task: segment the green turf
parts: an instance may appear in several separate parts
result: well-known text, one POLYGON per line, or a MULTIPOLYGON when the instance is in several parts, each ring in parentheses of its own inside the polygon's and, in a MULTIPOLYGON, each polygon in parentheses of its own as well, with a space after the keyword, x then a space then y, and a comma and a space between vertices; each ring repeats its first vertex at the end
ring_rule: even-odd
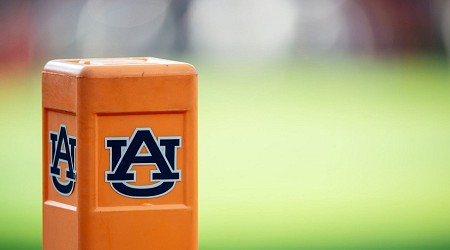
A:
MULTIPOLYGON (((363 61, 362 60, 327 60, 289 62, 221 64, 200 61, 196 63, 200 75, 199 94, 199 228, 200 249, 449 249, 450 245, 450 83, 447 64, 432 59, 363 61)), ((0 89, 0 168, 2 175, 0 190, 3 205, 0 209, 0 246, 27 249, 40 246, 41 229, 40 132, 40 74, 36 73, 26 77, 3 77, 0 89)))

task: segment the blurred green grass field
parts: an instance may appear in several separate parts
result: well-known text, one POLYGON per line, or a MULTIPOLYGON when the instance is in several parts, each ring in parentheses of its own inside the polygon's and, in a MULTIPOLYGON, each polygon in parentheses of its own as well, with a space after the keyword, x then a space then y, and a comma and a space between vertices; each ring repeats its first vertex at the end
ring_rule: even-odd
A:
MULTIPOLYGON (((199 232, 200 249, 450 249, 450 81, 448 65, 436 59, 367 61, 346 59, 326 61, 301 61, 277 63, 214 63, 202 61, 195 63, 199 73, 199 232)), ((41 242, 41 126, 40 72, 36 71, 30 74, 0 77, 0 198, 0 249, 39 249, 41 242)))

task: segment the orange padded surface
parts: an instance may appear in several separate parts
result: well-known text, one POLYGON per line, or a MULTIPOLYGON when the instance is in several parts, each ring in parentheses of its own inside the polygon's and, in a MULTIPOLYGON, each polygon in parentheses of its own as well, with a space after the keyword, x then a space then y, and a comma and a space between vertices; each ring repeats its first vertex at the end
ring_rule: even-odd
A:
POLYGON ((43 72, 43 245, 43 249, 197 249, 197 71, 189 64, 153 58, 112 58, 108 59, 89 59, 57 60, 47 63, 43 72), (160 193, 164 184, 171 187, 160 193), (133 145, 140 145, 139 151, 133 150, 133 145), (176 147, 165 145, 169 143, 178 143, 176 147), (122 143, 120 147, 113 148, 115 143, 122 143), (71 170, 70 161, 73 157, 74 163, 71 170), (129 175, 135 179, 125 179, 129 175), (178 177, 171 180, 168 176, 178 177), (127 158, 132 162, 127 165, 127 158))

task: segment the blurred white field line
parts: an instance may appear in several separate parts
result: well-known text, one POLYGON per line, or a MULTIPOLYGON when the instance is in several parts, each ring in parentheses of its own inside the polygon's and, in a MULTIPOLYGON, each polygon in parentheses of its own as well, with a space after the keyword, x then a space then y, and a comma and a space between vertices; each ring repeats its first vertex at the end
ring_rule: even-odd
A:
MULTIPOLYGON (((79 46, 83 56, 88 57, 102 56, 109 55, 109 57, 121 54, 121 56, 130 55, 136 55, 149 49, 153 43, 157 40, 167 16, 170 1, 160 0, 149 0, 125 1, 115 0, 111 1, 107 0, 88 0, 81 11, 76 35, 79 46)), ((170 40, 163 42, 167 44, 170 40)), ((171 27, 164 27, 168 29, 171 27)))
POLYGON ((352 47, 362 47, 369 55, 373 44, 372 32, 366 15, 353 1, 341 0, 300 1, 288 0, 253 0, 245 1, 233 0, 229 1, 213 0, 195 0, 191 5, 189 19, 190 43, 193 53, 218 57, 256 57, 264 58, 281 57, 294 54, 302 55, 307 54, 325 54, 330 52, 339 53, 348 52, 352 47))

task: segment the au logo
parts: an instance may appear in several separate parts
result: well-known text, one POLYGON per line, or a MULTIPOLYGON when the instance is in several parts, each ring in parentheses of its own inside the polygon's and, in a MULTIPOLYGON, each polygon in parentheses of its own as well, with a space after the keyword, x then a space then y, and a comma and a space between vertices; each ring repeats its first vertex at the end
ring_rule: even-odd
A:
POLYGON ((68 196, 72 193, 74 188, 74 184, 76 180, 75 161, 76 138, 72 136, 68 136, 66 126, 64 125, 60 125, 59 133, 50 131, 51 153, 51 157, 50 174, 52 178, 52 182, 57 192, 59 192, 61 195, 68 196), (64 182, 61 178, 62 176, 62 170, 60 164, 61 162, 65 162, 67 166, 65 173, 65 178, 64 182))
POLYGON ((150 128, 137 128, 131 137, 115 137, 105 138, 105 146, 110 152, 110 170, 105 172, 105 181, 110 183, 111 187, 121 195, 134 198, 149 198, 158 197, 166 194, 173 189, 177 181, 181 181, 181 170, 176 169, 176 160, 177 150, 181 145, 181 136, 156 138, 150 128), (147 185, 136 185, 131 183, 136 181, 136 172, 132 170, 132 166, 138 166, 141 165, 152 165, 156 166, 156 170, 150 170, 150 181, 155 183, 147 185), (145 146, 145 153, 142 152, 145 146))

